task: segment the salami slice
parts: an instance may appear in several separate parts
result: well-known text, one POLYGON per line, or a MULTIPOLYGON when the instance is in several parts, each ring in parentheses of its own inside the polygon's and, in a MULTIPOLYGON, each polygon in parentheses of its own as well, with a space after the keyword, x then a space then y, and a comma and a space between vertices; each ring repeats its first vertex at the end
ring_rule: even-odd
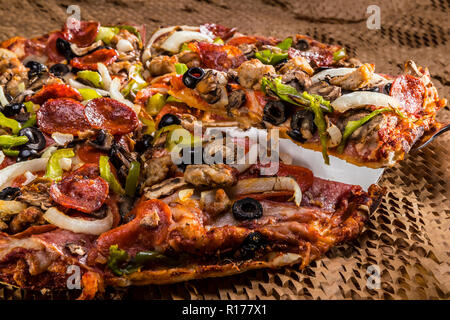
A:
POLYGON ((135 112, 128 106, 120 102, 110 98, 98 98, 89 101, 84 110, 85 117, 94 129, 103 129, 108 131, 112 134, 125 134, 131 132, 137 128, 139 121, 135 112))
POLYGON ((112 49, 99 49, 90 54, 86 55, 82 57, 77 57, 71 60, 72 67, 83 70, 90 70, 97 71, 97 63, 102 63, 107 66, 114 62, 118 58, 118 54, 116 50, 112 49))
POLYGON ((215 69, 221 71, 226 71, 229 69, 236 68, 240 65, 247 60, 243 54, 241 50, 234 46, 226 45, 220 45, 203 42, 197 43, 198 52, 202 60, 203 64, 206 68, 210 68, 215 69))
POLYGON ((50 194, 53 200, 64 207, 74 209, 86 213, 91 213, 99 209, 103 204, 108 196, 109 191, 109 187, 107 182, 99 176, 99 170, 97 164, 85 164, 85 165, 65 177, 59 183, 53 183, 50 189, 50 194))
POLYGON ((81 103, 69 98, 62 98, 58 99, 51 99, 44 103, 38 111, 37 114, 37 124, 42 131, 49 134, 56 132, 72 134, 77 135, 81 132, 88 130, 90 127, 84 116, 84 107, 81 103))
POLYGON ((44 104, 47 100, 51 99, 64 98, 69 98, 80 101, 82 100, 82 96, 77 90, 73 88, 68 85, 59 83, 55 83, 46 85, 32 96, 29 100, 35 103, 40 105, 44 104))
POLYGON ((411 115, 420 116, 423 110, 424 97, 426 89, 421 79, 415 77, 411 75, 401 75, 396 78, 392 84, 390 92, 391 96, 399 100, 402 109, 411 115))
POLYGON ((77 21, 72 25, 65 25, 64 31, 66 40, 70 42, 75 44, 80 47, 84 47, 88 46, 93 43, 99 31, 100 23, 91 21, 90 22, 86 21, 77 21))

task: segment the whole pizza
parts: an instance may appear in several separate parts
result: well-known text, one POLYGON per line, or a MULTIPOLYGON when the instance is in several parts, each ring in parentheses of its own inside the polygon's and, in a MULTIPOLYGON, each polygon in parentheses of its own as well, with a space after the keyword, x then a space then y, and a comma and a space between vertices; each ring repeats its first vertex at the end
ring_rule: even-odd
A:
POLYGON ((334 246, 357 238, 386 191, 375 184, 368 188, 321 179, 309 169, 292 164, 292 159, 280 153, 276 160, 276 171, 267 173, 274 161, 232 162, 238 154, 249 155, 257 145, 249 138, 211 139, 210 128, 235 127, 244 130, 255 128, 271 133, 276 130, 282 138, 289 139, 302 147, 322 152, 324 165, 329 165, 331 155, 356 165, 374 168, 390 166, 403 159, 414 146, 423 143, 445 125, 436 120, 437 111, 446 105, 446 100, 439 98, 427 69, 407 60, 402 75, 390 75, 347 55, 344 47, 322 43, 304 35, 292 35, 282 39, 240 33, 236 29, 210 23, 198 26, 174 26, 158 28, 146 41, 145 27, 131 24, 105 26, 93 21, 71 21, 61 29, 33 39, 14 37, 0 44, 0 282, 32 290, 66 290, 71 276, 70 270, 79 270, 81 299, 92 299, 101 295, 107 287, 171 283, 201 278, 225 276, 260 268, 278 268, 289 265, 304 267, 334 246))

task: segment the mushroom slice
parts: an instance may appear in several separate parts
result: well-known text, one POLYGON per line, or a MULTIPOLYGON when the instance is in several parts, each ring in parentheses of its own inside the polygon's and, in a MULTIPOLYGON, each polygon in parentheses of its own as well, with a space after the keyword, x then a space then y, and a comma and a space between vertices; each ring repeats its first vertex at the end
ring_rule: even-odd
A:
POLYGON ((152 186, 151 187, 146 189, 144 194, 145 198, 150 199, 157 199, 163 196, 167 196, 172 194, 177 190, 183 187, 187 186, 187 182, 182 178, 178 177, 174 178, 168 179, 160 183, 152 186))

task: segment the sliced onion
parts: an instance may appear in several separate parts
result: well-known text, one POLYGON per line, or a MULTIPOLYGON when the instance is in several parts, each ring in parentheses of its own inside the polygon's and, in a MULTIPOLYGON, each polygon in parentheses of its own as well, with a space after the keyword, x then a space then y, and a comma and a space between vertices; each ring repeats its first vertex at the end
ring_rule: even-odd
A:
POLYGON ((106 66, 102 63, 97 64, 99 74, 100 73, 102 80, 104 89, 109 91, 111 83, 111 77, 109 72, 106 66))
POLYGON ((379 107, 386 107, 390 106, 399 108, 400 104, 398 100, 388 95, 382 93, 366 91, 358 91, 343 95, 335 100, 331 103, 332 107, 337 111, 342 113, 350 109, 356 108, 368 105, 373 105, 379 107))
POLYGON ((334 147, 340 144, 340 143, 342 139, 342 134, 338 127, 332 123, 330 121, 327 130, 327 132, 330 138, 328 141, 328 146, 330 147, 334 147))
POLYGON ((70 46, 73 53, 78 56, 82 56, 99 47, 103 44, 102 40, 98 40, 98 41, 87 47, 78 47, 76 44, 72 43, 71 46, 70 46))
POLYGON ((299 207, 302 199, 302 193, 300 188, 296 180, 290 177, 266 177, 264 178, 252 178, 240 180, 237 183, 230 191, 233 196, 274 191, 281 191, 288 190, 294 192, 294 202, 299 207))
POLYGON ((9 103, 6 97, 2 86, 0 86, 0 102, 1 106, 5 106, 9 104, 9 103))
POLYGON ((27 205, 21 202, 17 201, 10 201, 0 200, 0 217, 5 216, 7 216, 17 214, 21 212, 25 209, 26 209, 27 205))
POLYGON ((170 35, 164 42, 161 46, 162 49, 173 53, 178 53, 182 44, 188 42, 195 40, 209 42, 213 42, 213 39, 206 35, 198 32, 188 31, 177 31, 170 35))
POLYGON ((106 217, 102 219, 96 220, 87 220, 80 218, 76 218, 70 217, 66 215, 54 207, 52 207, 47 210, 43 216, 44 219, 50 223, 62 229, 68 230, 77 233, 82 233, 86 234, 99 235, 111 229, 113 222, 113 215, 110 209, 108 208, 106 217))
POLYGON ((125 53, 133 50, 134 48, 130 41, 129 41, 125 39, 120 39, 116 46, 117 50, 125 53))
POLYGON ((5 158, 5 156, 3 152, 4 151, 0 151, 0 166, 2 164, 5 158))
POLYGON ((178 193, 179 200, 184 201, 188 200, 194 193, 194 189, 182 189, 184 190, 180 190, 178 193))
MULTIPOLYGON (((358 69, 356 68, 330 68, 332 69, 327 69, 320 72, 315 75, 311 78, 312 83, 315 83, 323 80, 328 76, 332 77, 331 78, 348 74, 358 69)), ((378 74, 374 73, 370 81, 370 84, 376 84, 386 82, 388 82, 388 80, 382 76, 378 74)))
POLYGON ((121 83, 119 78, 114 78, 111 83, 110 88, 110 97, 128 106, 136 112, 136 114, 139 114, 140 110, 139 106, 134 104, 130 101, 125 99, 121 93, 120 90, 121 83))
POLYGON ((35 175, 29 171, 26 171, 24 175, 26 179, 22 184, 23 186, 27 185, 33 181, 39 176, 35 175))
POLYGON ((178 28, 182 30, 194 31, 198 31, 200 27, 186 26, 168 26, 170 27, 161 28, 155 31, 152 35, 143 54, 142 58, 144 62, 145 62, 151 58, 151 48, 154 42, 160 37, 165 34, 173 31, 177 29, 178 28))
POLYGON ((66 134, 58 132, 56 132, 51 135, 52 139, 56 142, 56 144, 60 146, 64 146, 70 142, 73 141, 74 137, 72 134, 66 134))
MULTIPOLYGON (((73 79, 69 79, 68 81, 69 85, 76 89, 83 89, 87 88, 88 89, 92 89, 96 91, 99 95, 104 96, 109 96, 109 92, 104 90, 99 89, 85 85, 73 79)), ((104 82, 104 79, 103 80, 104 82)))

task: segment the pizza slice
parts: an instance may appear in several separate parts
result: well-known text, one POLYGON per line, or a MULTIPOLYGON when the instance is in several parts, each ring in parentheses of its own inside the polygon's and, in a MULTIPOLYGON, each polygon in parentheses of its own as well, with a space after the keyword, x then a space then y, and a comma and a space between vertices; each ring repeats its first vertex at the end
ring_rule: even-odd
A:
POLYGON ((375 66, 349 57, 343 47, 323 44, 307 36, 298 35, 281 40, 240 34, 236 30, 210 24, 197 27, 184 26, 161 28, 153 34, 144 52, 143 59, 152 88, 164 87, 171 100, 181 102, 192 108, 211 114, 218 121, 237 123, 240 127, 279 128, 282 137, 289 138, 299 145, 322 152, 325 162, 329 163, 329 153, 357 165, 376 168, 393 165, 407 154, 413 145, 429 132, 433 132, 444 126, 436 120, 436 112, 447 104, 446 100, 439 98, 436 89, 432 83, 428 69, 417 67, 411 60, 406 63, 404 73, 397 76, 375 73, 375 66))

